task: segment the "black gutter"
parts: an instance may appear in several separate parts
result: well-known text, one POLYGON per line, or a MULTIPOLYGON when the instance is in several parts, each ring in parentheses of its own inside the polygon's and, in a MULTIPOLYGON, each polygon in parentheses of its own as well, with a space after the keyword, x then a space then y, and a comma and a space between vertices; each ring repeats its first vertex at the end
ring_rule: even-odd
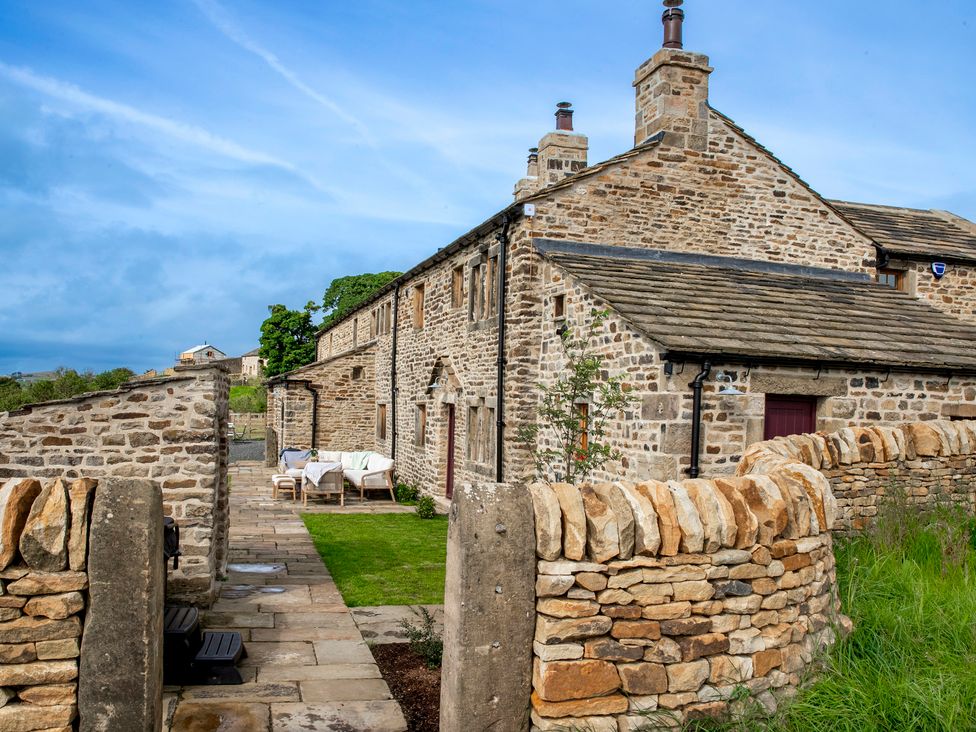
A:
POLYGON ((391 419, 392 423, 391 430, 391 459, 396 460, 397 434, 397 369, 398 323, 398 309, 400 289, 401 285, 397 282, 393 291, 392 308, 392 334, 390 377, 391 419))
POLYGON ((697 478, 700 472, 699 465, 702 391, 703 385, 711 370, 711 362, 707 360, 703 362, 701 370, 689 385, 693 391, 692 424, 690 465, 687 471, 690 478, 697 478))
POLYGON ((667 351, 662 356, 663 360, 677 363, 710 361, 716 363, 738 364, 748 366, 770 365, 781 366, 791 366, 818 369, 871 370, 883 372, 924 373, 943 375, 976 375, 976 365, 965 367, 958 367, 950 365, 919 365, 835 360, 825 359, 801 359, 793 357, 762 356, 742 354, 729 354, 714 352, 697 352, 667 351))
POLYGON ((512 220, 510 215, 506 214, 502 230, 496 236, 500 247, 498 265, 497 312, 498 317, 497 348, 496 407, 496 438, 495 442, 496 462, 496 482, 502 482, 503 478, 504 412, 504 371, 506 363, 505 353, 506 335, 506 315, 505 311, 507 282, 507 252, 509 241, 509 231, 512 220))

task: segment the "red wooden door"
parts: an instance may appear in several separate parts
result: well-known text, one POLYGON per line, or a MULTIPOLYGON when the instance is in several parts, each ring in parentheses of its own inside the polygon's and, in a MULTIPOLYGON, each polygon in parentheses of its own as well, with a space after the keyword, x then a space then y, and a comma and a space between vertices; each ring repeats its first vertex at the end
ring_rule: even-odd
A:
POLYGON ((816 397, 811 397, 788 395, 767 395, 765 407, 764 439, 771 439, 778 436, 811 433, 816 431, 816 397))
POLYGON ((446 483, 445 490, 446 497, 450 499, 453 495, 454 481, 455 457, 455 404, 448 404, 448 411, 447 457, 446 483))

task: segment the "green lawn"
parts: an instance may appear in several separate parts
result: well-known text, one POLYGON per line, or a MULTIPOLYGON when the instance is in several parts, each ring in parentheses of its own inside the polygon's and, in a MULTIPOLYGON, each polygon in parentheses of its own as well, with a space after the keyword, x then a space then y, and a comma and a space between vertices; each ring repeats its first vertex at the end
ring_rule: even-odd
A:
POLYGON ((331 573, 347 605, 351 607, 376 605, 443 604, 446 555, 447 517, 441 516, 427 520, 421 519, 413 513, 393 514, 304 514, 303 518, 318 551, 331 573))

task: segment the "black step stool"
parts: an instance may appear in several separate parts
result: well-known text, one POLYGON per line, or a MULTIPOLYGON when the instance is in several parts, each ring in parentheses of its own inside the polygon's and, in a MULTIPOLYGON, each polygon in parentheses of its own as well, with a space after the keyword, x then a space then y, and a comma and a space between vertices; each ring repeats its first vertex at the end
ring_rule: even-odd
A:
POLYGON ((164 685, 226 685, 243 684, 243 679, 234 664, 247 655, 239 631, 211 631, 201 632, 198 608, 193 607, 167 606, 164 615, 164 685))
POLYGON ((182 685, 191 683, 190 678, 195 655, 202 642, 198 609, 194 607, 166 606, 164 613, 164 685, 182 685))
POLYGON ((193 665, 194 673, 198 679, 196 683, 206 685, 234 685, 244 683, 241 675, 236 666, 239 660, 247 656, 240 633, 236 631, 208 631, 203 633, 202 644, 195 656, 193 665))

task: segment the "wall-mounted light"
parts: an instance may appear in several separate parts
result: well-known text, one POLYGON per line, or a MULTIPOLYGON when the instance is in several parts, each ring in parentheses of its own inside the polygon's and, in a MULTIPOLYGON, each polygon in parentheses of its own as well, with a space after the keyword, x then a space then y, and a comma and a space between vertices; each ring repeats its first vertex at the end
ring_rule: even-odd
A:
POLYGON ((716 381, 721 382, 725 380, 729 381, 727 385, 722 387, 718 392, 719 395, 744 395, 744 392, 736 388, 733 384, 733 379, 731 375, 724 371, 718 373, 716 376, 716 381))

